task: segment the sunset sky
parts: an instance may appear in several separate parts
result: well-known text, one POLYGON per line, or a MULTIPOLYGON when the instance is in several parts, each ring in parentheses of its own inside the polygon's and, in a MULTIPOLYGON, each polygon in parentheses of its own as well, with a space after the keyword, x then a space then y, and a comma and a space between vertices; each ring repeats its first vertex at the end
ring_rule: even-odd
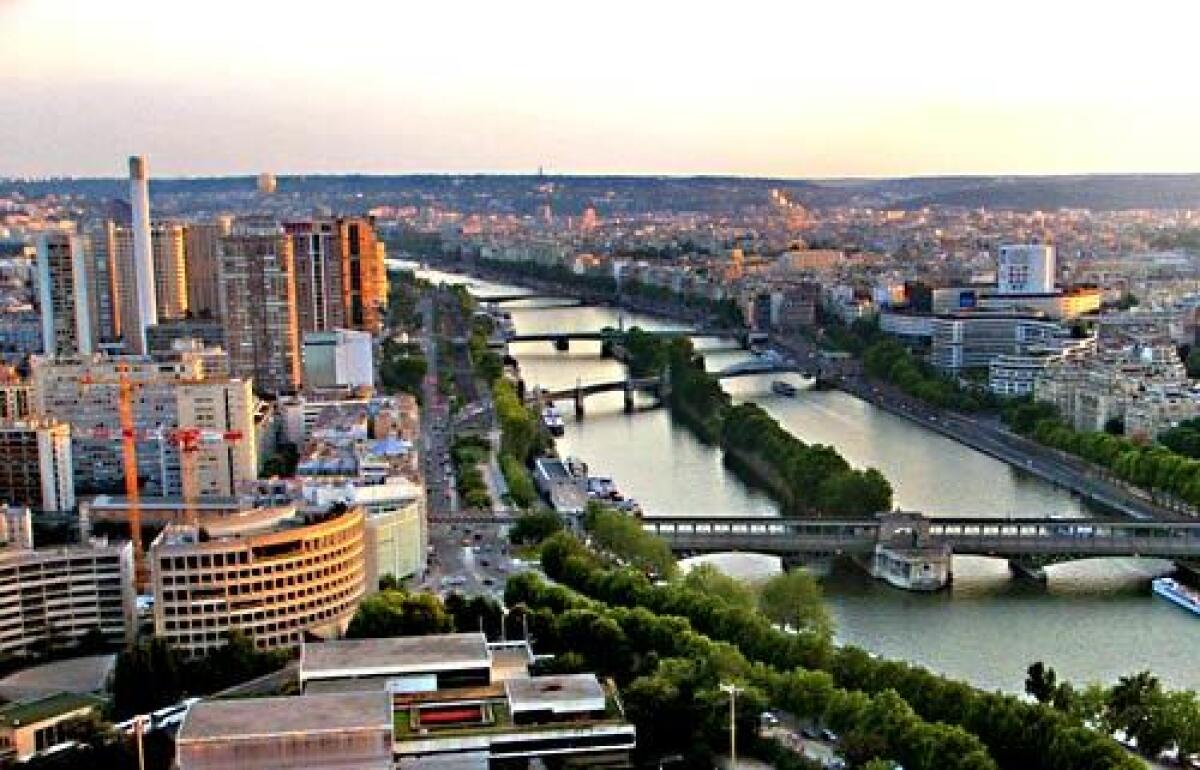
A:
POLYGON ((553 173, 731 174, 808 177, 965 173, 1200 172, 1200 69, 1195 56, 1200 4, 1183 0, 1104 3, 1057 0, 991 2, 866 2, 610 0, 603 2, 333 1, 0 0, 0 175, 121 175, 127 154, 147 153, 154 175, 341 172, 534 172, 540 164, 553 173))

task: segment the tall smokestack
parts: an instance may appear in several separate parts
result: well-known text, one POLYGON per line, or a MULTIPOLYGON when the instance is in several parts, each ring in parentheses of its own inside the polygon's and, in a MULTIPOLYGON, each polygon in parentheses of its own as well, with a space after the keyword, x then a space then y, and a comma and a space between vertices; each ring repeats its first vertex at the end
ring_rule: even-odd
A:
POLYGON ((138 328, 129 330, 127 335, 135 353, 146 353, 148 349, 146 338, 146 327, 157 324, 156 290, 151 240, 147 163, 143 156, 131 156, 129 160, 134 257, 138 328))

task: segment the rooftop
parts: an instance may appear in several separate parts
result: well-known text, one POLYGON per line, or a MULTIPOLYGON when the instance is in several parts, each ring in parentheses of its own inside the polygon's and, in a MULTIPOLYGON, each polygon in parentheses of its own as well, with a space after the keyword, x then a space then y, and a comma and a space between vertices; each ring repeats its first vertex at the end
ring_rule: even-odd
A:
POLYGON ((33 724, 85 708, 98 708, 102 702, 99 698, 83 694, 67 693, 61 693, 34 700, 12 703, 0 708, 0 727, 11 728, 33 724))
POLYGON ((260 737, 270 735, 361 730, 390 730, 393 724, 391 697, 381 690, 367 693, 362 692, 306 695, 302 698, 286 697, 257 698, 236 700, 204 700, 192 706, 179 730, 177 741, 222 741, 260 737))
POLYGON ((504 683, 512 713, 551 710, 554 714, 605 710, 605 691, 594 674, 556 675, 509 679, 504 683))
POLYGON ((460 633, 420 637, 402 637, 356 640, 340 640, 304 645, 301 657, 301 679, 379 675, 387 673, 424 672, 464 668, 490 667, 491 658, 485 636, 479 633, 460 633))

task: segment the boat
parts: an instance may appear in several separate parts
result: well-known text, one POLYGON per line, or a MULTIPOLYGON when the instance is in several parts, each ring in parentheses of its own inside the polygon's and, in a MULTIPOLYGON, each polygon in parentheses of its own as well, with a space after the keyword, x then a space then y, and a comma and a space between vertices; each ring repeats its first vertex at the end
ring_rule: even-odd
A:
POLYGON ((542 414, 542 421, 547 430, 555 437, 562 437, 565 433, 565 427, 562 416, 554 405, 550 404, 543 409, 542 414))
POLYGON ((772 382, 771 388, 774 393, 785 396, 794 397, 797 393, 797 388, 790 383, 781 380, 777 380, 772 382))
POLYGON ((1153 593, 1195 614, 1200 615, 1200 592, 1187 586, 1172 578, 1164 577, 1152 580, 1152 587, 1153 593))

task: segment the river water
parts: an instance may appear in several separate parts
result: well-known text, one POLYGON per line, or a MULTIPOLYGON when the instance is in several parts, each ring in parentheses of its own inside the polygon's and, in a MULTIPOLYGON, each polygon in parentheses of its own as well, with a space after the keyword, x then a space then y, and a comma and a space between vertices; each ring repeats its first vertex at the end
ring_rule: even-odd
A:
MULTIPOLYGON (((1108 559, 1050 567, 1048 587, 1013 582, 1003 561, 973 557, 955 557, 953 588, 930 596, 896 590, 847 565, 819 565, 838 638, 884 656, 909 660, 987 688, 1020 692, 1027 664, 1040 659, 1076 683, 1111 681, 1124 674, 1148 668, 1172 687, 1200 688, 1200 620, 1149 594, 1146 580, 1169 565, 1155 560, 1108 559)), ((995 516, 1052 514, 1076 517, 1095 513, 1071 493, 841 392, 811 390, 798 378, 790 380, 802 389, 794 399, 771 393, 770 382, 779 375, 728 380, 724 385, 735 399, 756 401, 802 441, 834 445, 853 465, 878 467, 894 485, 896 505, 933 515, 995 516)), ((562 403, 567 434, 557 441, 561 453, 584 459, 593 474, 612 476, 624 493, 638 500, 647 515, 777 515, 777 507, 768 496, 743 484, 723 467, 719 450, 702 444, 648 399, 638 403, 646 408, 626 415, 619 392, 589 397, 584 418, 576 421, 570 403, 562 403)), ((527 384, 556 388, 623 377, 623 365, 599 357, 599 343, 573 343, 570 352, 556 352, 550 343, 523 343, 510 346, 527 384)), ((620 323, 618 310, 592 307, 546 308, 547 301, 534 300, 506 305, 519 332, 594 330, 620 323)), ((705 558, 732 572, 754 578, 779 570, 777 559, 732 553, 705 558)), ((745 352, 718 342, 698 342, 711 371, 745 359, 745 352)), ((648 328, 679 328, 659 319, 625 313, 623 322, 648 328)), ((471 289, 481 295, 507 292, 515 287, 476 283, 471 289)), ((461 277, 431 272, 428 277, 461 282, 461 277)))

